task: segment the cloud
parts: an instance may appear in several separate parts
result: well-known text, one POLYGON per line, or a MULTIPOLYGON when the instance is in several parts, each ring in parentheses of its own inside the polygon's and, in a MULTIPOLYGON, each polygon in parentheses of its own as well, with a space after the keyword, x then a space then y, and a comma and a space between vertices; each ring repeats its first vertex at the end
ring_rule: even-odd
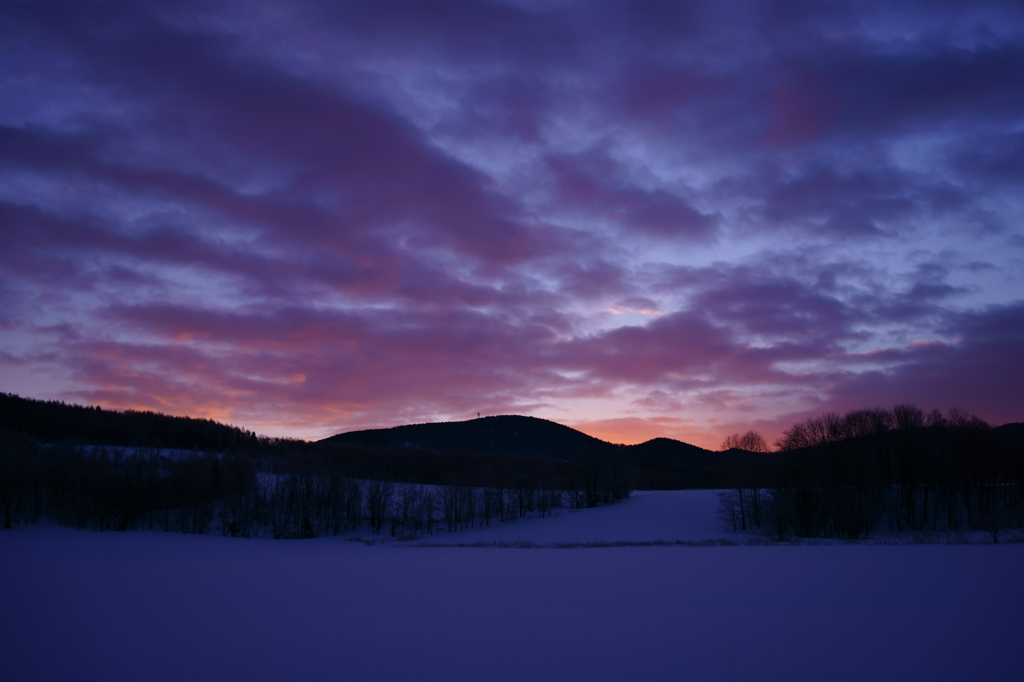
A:
POLYGON ((624 417, 587 421, 572 421, 568 425, 592 436, 612 443, 635 444, 647 441, 657 437, 671 438, 716 451, 722 439, 700 425, 685 422, 676 417, 669 416, 661 418, 624 417))
POLYGON ((679 434, 713 445, 724 429, 747 423, 770 429, 809 411, 906 400, 959 404, 993 421, 1021 418, 1012 351, 1019 346, 1021 206, 1022 10, 1012 3, 814 5, 785 3, 482 3, 388 3, 19 3, 0 9, 4 110, 0 117, 0 382, 29 394, 224 418, 253 428, 310 436, 343 429, 487 413, 530 412, 631 436, 679 434))
POLYGON ((715 220, 713 216, 705 215, 671 192, 661 189, 648 189, 637 185, 624 176, 624 168, 605 155, 590 152, 576 156, 561 156, 548 159, 548 167, 554 178, 554 202, 559 210, 581 213, 591 218, 616 221, 625 231, 654 237, 690 240, 708 240, 714 232, 715 220))

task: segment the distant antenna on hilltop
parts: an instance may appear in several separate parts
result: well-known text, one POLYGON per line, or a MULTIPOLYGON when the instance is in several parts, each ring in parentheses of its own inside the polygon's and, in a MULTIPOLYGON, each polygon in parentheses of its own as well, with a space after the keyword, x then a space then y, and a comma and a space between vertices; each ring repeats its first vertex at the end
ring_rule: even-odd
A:
POLYGON ((480 413, 478 411, 477 415, 479 419, 480 417, 480 413))

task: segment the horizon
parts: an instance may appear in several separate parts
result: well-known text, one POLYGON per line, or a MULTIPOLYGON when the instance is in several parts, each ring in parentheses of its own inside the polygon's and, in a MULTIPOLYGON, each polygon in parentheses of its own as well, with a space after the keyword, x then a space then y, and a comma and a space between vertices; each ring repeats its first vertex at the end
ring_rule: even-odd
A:
MULTIPOLYGON (((466 419, 456 419, 428 422, 402 423, 365 429, 351 429, 316 438, 307 439, 296 437, 299 441, 310 443, 340 435, 368 430, 385 430, 413 426, 420 426, 430 424, 451 424, 464 423, 482 419, 509 417, 522 417, 546 421, 575 430, 613 445, 630 446, 642 444, 660 438, 666 438, 699 447, 705 450, 717 452, 726 450, 723 443, 709 446, 664 436, 656 436, 632 442, 615 441, 556 420, 524 414, 503 414, 491 415, 482 414, 466 419)), ((88 405, 61 402, 71 407, 105 409, 98 405, 88 405)), ((171 415, 164 414, 169 417, 203 419, 205 417, 195 417, 187 414, 171 415)), ((765 439, 767 444, 775 453, 776 438, 765 439)), ((135 408, 104 408, 108 411, 123 412, 131 410, 135 408)), ((216 422, 224 426, 245 429, 244 427, 226 422, 216 422)), ((1022 422, 1005 422, 1001 424, 988 424, 994 428, 1022 422)), ((258 437, 274 437, 256 432, 252 433, 258 437)), ((922 414, 928 416, 928 410, 922 410, 922 414)), ((13 394, 6 394, 18 398, 26 399, 13 394)), ((27 400, 37 400, 32 397, 27 400)), ((739 436, 740 432, 733 434, 739 436)), ((763 437, 765 434, 757 433, 763 437)), ((973 414, 967 411, 967 415, 973 414)))
POLYGON ((454 420, 473 414, 525 414, 562 424, 609 442, 633 444, 663 436, 714 450, 732 433, 756 430, 772 442, 791 424, 825 412, 913 402, 927 409, 966 408, 993 425, 1024 420, 1024 201, 1024 88, 1024 7, 1000 2, 783 6, 758 0, 678 5, 650 2, 541 3, 519 0, 373 3, 269 2, 259 5, 159 1, 18 3, 0 9, 0 90, 7 105, 0 114, 0 390, 32 397, 212 419, 270 436, 316 439, 347 431, 454 420))

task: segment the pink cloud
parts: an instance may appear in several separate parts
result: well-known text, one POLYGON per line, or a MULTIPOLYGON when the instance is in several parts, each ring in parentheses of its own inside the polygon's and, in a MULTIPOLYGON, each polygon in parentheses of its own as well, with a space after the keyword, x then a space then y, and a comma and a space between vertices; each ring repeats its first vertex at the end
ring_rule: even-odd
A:
POLYGON ((994 422, 1021 419, 1020 382, 1019 205, 1023 53, 1014 38, 1024 24, 1020 9, 993 5, 977 11, 910 2, 902 12, 932 29, 909 36, 888 12, 871 6, 686 6, 643 2, 521 7, 498 3, 294 3, 257 12, 175 3, 21 3, 3 9, 8 61, 0 135, 0 379, 59 397, 214 417, 280 433, 323 435, 333 430, 475 414, 525 411, 562 416, 615 440, 674 434, 709 446, 746 423, 777 430, 802 414, 905 400, 963 406, 994 422))

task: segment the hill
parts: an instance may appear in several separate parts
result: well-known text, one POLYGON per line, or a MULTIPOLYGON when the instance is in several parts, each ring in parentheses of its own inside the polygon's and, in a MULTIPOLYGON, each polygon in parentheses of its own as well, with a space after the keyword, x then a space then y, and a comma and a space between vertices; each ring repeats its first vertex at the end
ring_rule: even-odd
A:
POLYGON ((80 443, 114 446, 170 448, 190 450, 219 451, 255 443, 258 438, 251 432, 207 419, 188 417, 179 417, 148 411, 128 410, 124 411, 104 410, 99 407, 72 405, 57 401, 45 401, 25 398, 12 394, 0 393, 0 429, 26 434, 42 442, 57 443, 68 440, 80 443))
POLYGON ((758 456, 741 450, 733 450, 723 453, 711 451, 670 438, 657 438, 635 445, 619 445, 607 442, 555 422, 533 417, 513 415, 501 415, 456 422, 427 423, 341 433, 322 440, 321 444, 356 446, 367 448, 396 448, 431 451, 441 453, 469 452, 511 456, 530 456, 565 461, 590 453, 619 454, 635 462, 638 487, 645 488, 714 487, 734 478, 736 467, 749 467, 758 456))
POLYGON ((344 433, 316 442, 259 437, 246 430, 205 419, 172 416, 148 411, 120 411, 27 398, 0 392, 0 432, 17 432, 43 443, 71 443, 95 445, 166 448, 243 454, 266 462, 262 466, 278 469, 309 468, 325 457, 331 460, 331 467, 361 478, 386 478, 433 484, 447 480, 483 485, 483 481, 529 478, 547 479, 560 478, 589 455, 608 455, 627 462, 634 472, 633 485, 645 489, 731 486, 739 470, 736 463, 749 453, 733 452, 717 453, 664 437, 630 446, 612 444, 551 421, 527 416, 504 415, 460 422, 427 423, 344 433))
POLYGON ((610 450, 616 446, 555 422, 527 416, 503 415, 458 422, 437 422, 348 432, 329 437, 319 442, 378 447, 424 449, 442 452, 471 452, 496 454, 541 456, 553 459, 568 459, 584 450, 610 450))
POLYGON ((68 442, 114 446, 136 446, 222 452, 245 452, 252 456, 306 460, 320 452, 350 467, 350 474, 370 478, 384 475, 431 483, 443 479, 442 470, 468 481, 487 476, 482 472, 495 469, 507 470, 509 476, 534 472, 544 460, 560 466, 591 454, 606 454, 629 460, 634 472, 634 484, 640 489, 663 489, 729 487, 765 466, 765 457, 739 450, 714 452, 668 438, 657 438, 635 445, 616 445, 546 419, 515 415, 502 415, 464 421, 417 424, 342 433, 313 443, 295 440, 262 438, 246 430, 205 419, 172 416, 148 411, 118 411, 25 398, 0 392, 0 429, 21 433, 46 443, 68 442))

